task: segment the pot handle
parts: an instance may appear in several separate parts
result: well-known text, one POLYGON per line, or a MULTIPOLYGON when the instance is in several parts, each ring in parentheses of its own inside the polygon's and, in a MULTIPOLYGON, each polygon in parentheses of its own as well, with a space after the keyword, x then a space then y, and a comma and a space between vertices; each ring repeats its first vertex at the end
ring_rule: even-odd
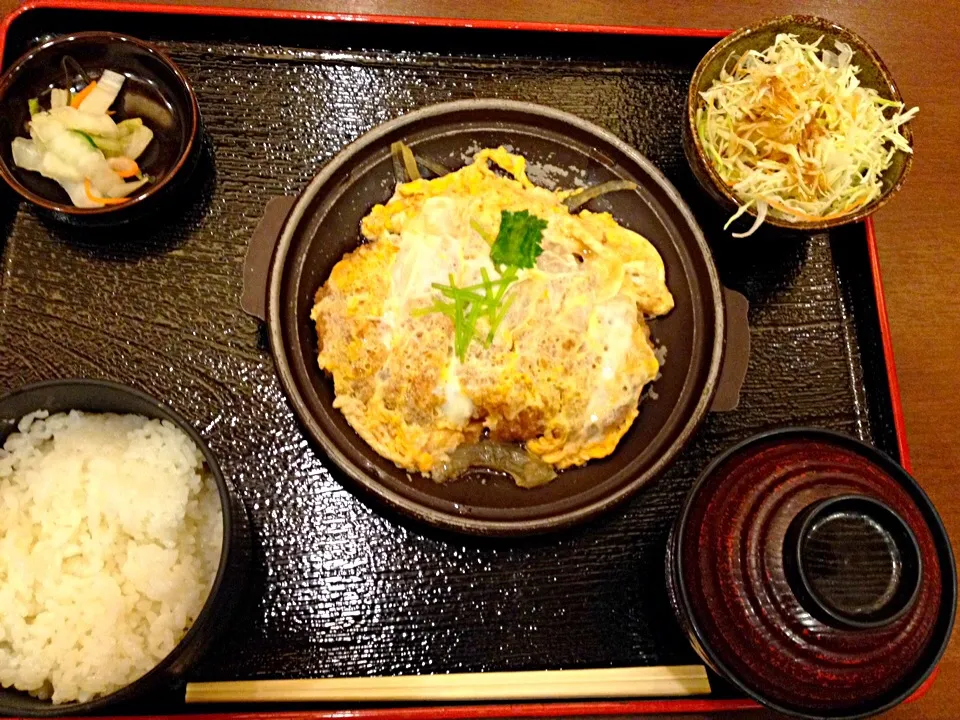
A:
POLYGON ((738 406, 740 392, 747 371, 750 352, 750 334, 748 322, 749 303, 745 296, 740 293, 723 287, 725 315, 725 351, 716 390, 710 410, 720 412, 733 410, 738 406))
POLYGON ((265 207, 263 215, 252 237, 245 256, 241 307, 247 313, 266 322, 266 302, 268 278, 271 261, 285 221, 297 198, 282 196, 270 199, 265 207))

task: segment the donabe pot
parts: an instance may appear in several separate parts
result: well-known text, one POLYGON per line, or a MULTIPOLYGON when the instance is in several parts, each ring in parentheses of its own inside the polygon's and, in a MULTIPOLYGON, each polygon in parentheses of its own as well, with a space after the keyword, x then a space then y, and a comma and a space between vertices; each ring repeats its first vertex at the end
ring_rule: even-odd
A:
POLYGON ((269 340, 279 379, 306 433, 342 471, 338 477, 391 508, 438 527, 479 535, 516 535, 538 533, 582 522, 621 502, 658 476, 685 446, 710 408, 733 408, 745 372, 749 341, 744 297, 723 289, 702 232, 676 190, 646 158, 605 130, 567 113, 528 103, 499 100, 469 100, 434 105, 387 122, 355 141, 328 163, 298 198, 272 200, 251 244, 245 271, 244 308, 267 322, 269 340), (360 244, 359 223, 373 205, 390 199, 396 182, 390 144, 402 139, 417 155, 452 168, 461 167, 477 148, 507 146, 534 165, 576 169, 589 187, 615 178, 636 182, 638 191, 613 193, 588 203, 589 210, 610 212, 620 223, 650 240, 665 260, 668 286, 677 302, 671 314, 650 322, 655 341, 669 350, 662 377, 653 385, 658 399, 642 401, 639 416, 611 456, 561 473, 552 483, 532 490, 519 488, 507 479, 482 483, 467 479, 440 484, 398 468, 367 445, 333 406, 333 382, 317 367, 317 336, 310 314, 317 289, 326 281, 335 263, 360 244))

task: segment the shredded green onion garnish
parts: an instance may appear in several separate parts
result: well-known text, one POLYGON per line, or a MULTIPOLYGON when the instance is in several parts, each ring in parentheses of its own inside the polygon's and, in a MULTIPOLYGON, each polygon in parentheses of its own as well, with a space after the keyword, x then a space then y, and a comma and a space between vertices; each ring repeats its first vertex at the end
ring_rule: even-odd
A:
POLYGON ((500 227, 496 238, 492 240, 476 220, 471 220, 471 227, 492 244, 491 257, 499 274, 499 278, 491 279, 486 268, 481 268, 481 283, 463 287, 457 287, 453 274, 449 279, 449 285, 435 283, 431 286, 440 292, 443 299, 438 299, 430 306, 413 312, 418 316, 438 312, 447 315, 454 322, 454 351, 461 362, 465 360, 467 351, 477 332, 476 327, 481 318, 487 318, 489 329, 482 342, 486 348, 491 344, 513 301, 513 296, 506 297, 507 290, 518 278, 519 268, 532 268, 542 251, 541 243, 543 231, 547 226, 547 222, 525 211, 516 212, 502 211, 500 227))
POLYGON ((709 90, 700 93, 701 100, 696 117, 697 132, 706 153, 718 173, 742 203, 738 217, 748 205, 755 207, 759 219, 745 236, 757 228, 767 213, 793 222, 838 218, 866 205, 881 194, 883 174, 897 151, 912 152, 899 128, 919 111, 882 97, 874 90, 859 86, 859 67, 853 64, 853 49, 838 40, 835 52, 819 47, 823 37, 812 43, 801 43, 794 34, 780 34, 766 51, 747 51, 729 70, 725 66, 709 90))
POLYGON ((484 346, 489 346, 510 305, 511 298, 503 302, 508 287, 517 280, 517 267, 509 266, 504 268, 499 278, 491 279, 485 268, 480 271, 484 282, 470 286, 458 287, 453 276, 449 277, 449 285, 435 283, 431 286, 440 292, 444 299, 438 299, 430 306, 413 312, 417 316, 438 312, 447 315, 454 322, 454 351, 461 361, 465 360, 467 351, 476 334, 476 326, 481 318, 486 318, 490 328, 484 340, 484 346))
POLYGON ((490 245, 494 244, 495 238, 475 219, 470 219, 470 227, 475 231, 490 245))

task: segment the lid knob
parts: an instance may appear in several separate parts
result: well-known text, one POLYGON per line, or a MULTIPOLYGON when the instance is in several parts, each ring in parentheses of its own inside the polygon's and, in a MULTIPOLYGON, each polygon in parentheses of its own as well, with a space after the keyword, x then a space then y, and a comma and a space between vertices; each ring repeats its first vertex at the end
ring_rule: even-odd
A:
POLYGON ((905 521, 885 504, 868 496, 844 495, 814 503, 798 515, 790 525, 784 544, 784 566, 788 580, 801 605, 814 617, 831 626, 846 629, 874 628, 889 625, 909 609, 915 601, 920 586, 921 560, 917 540, 905 521))

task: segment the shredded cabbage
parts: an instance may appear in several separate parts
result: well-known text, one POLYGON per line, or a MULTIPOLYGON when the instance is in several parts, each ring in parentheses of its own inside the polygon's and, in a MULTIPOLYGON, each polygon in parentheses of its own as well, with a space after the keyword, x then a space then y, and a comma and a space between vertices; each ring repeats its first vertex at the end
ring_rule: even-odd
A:
MULTIPOLYGON (((726 64, 710 89, 700 93, 701 99, 696 116, 698 134, 707 155, 720 176, 742 203, 731 222, 752 206, 767 215, 793 222, 839 218, 871 202, 881 194, 881 178, 897 151, 913 152, 899 128, 917 114, 918 108, 906 110, 904 104, 882 98, 875 90, 861 87, 857 78, 860 68, 852 63, 854 52, 846 43, 835 42, 837 52, 818 48, 823 38, 805 45, 791 34, 778 34, 773 45, 762 52, 749 50, 728 71, 726 64)), ((736 235, 746 237, 762 224, 762 216, 748 232, 736 235)))

